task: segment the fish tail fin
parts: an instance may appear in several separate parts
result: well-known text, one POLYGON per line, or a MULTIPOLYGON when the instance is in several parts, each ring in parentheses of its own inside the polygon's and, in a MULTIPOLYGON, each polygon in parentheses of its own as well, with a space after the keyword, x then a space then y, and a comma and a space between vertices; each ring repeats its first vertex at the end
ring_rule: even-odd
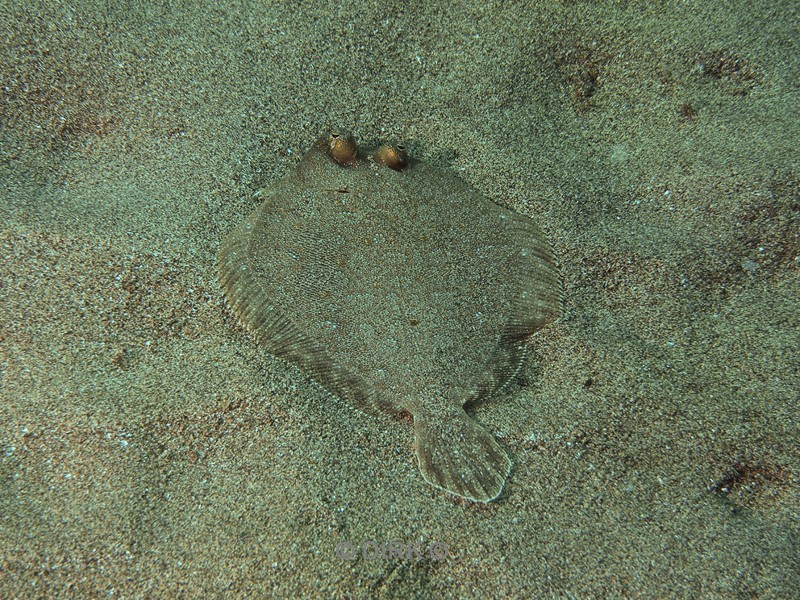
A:
POLYGON ((462 409, 458 408, 444 416, 423 414, 414 414, 415 444, 419 467, 425 480, 436 487, 473 501, 490 502, 499 496, 510 471, 511 462, 506 453, 491 435, 462 409))

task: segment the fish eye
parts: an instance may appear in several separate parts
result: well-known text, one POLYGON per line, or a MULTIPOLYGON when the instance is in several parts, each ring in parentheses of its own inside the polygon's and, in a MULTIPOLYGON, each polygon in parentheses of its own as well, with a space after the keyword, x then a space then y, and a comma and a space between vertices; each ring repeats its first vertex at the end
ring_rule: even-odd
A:
POLYGON ((357 156, 357 145, 352 135, 343 133, 336 131, 332 131, 328 137, 329 154, 334 161, 340 165, 347 167, 351 166, 355 163, 357 156))
POLYGON ((403 144, 398 144, 394 146, 386 144, 379 147, 377 151, 373 154, 373 158, 376 163, 386 166, 396 171, 403 171, 407 169, 409 164, 406 146, 403 144))

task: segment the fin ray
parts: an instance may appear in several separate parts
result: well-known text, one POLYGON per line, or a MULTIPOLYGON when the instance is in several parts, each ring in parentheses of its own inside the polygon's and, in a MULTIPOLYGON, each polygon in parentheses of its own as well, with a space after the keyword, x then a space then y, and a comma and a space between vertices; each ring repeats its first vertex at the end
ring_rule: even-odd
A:
POLYGON ((506 453, 489 432, 459 408, 455 408, 442 419, 428 414, 414 414, 415 442, 420 471, 427 482, 438 488, 476 502, 489 502, 497 498, 502 491, 506 479, 510 471, 511 462, 506 453))

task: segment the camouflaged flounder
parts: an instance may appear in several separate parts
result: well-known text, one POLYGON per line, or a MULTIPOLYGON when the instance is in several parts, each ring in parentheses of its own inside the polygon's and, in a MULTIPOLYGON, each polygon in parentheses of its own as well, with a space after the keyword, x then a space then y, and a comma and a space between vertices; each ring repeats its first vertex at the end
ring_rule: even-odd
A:
POLYGON ((560 288, 554 257, 544 235, 531 219, 489 201, 455 175, 426 162, 409 162, 402 147, 383 146, 371 156, 362 155, 349 136, 332 134, 319 140, 290 175, 263 190, 264 203, 223 240, 219 257, 219 278, 230 308, 268 351, 298 365, 305 373, 331 393, 365 411, 406 411, 413 416, 418 463, 426 482, 474 501, 488 502, 499 496, 510 469, 510 459, 493 437, 463 410, 464 405, 493 395, 520 370, 529 336, 559 314, 560 288))

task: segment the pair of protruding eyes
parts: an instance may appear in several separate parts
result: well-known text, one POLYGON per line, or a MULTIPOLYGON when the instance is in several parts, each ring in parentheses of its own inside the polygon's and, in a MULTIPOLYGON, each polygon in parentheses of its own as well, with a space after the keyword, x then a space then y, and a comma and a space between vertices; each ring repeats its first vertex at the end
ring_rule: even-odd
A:
MULTIPOLYGON (((346 135, 336 132, 331 132, 328 138, 329 152, 334 161, 343 166, 352 166, 356 162, 358 151, 356 143, 352 135, 346 135)), ((377 149, 372 155, 374 162, 388 167, 396 171, 405 171, 409 165, 407 150, 404 144, 399 144, 395 146, 384 144, 377 149)))

